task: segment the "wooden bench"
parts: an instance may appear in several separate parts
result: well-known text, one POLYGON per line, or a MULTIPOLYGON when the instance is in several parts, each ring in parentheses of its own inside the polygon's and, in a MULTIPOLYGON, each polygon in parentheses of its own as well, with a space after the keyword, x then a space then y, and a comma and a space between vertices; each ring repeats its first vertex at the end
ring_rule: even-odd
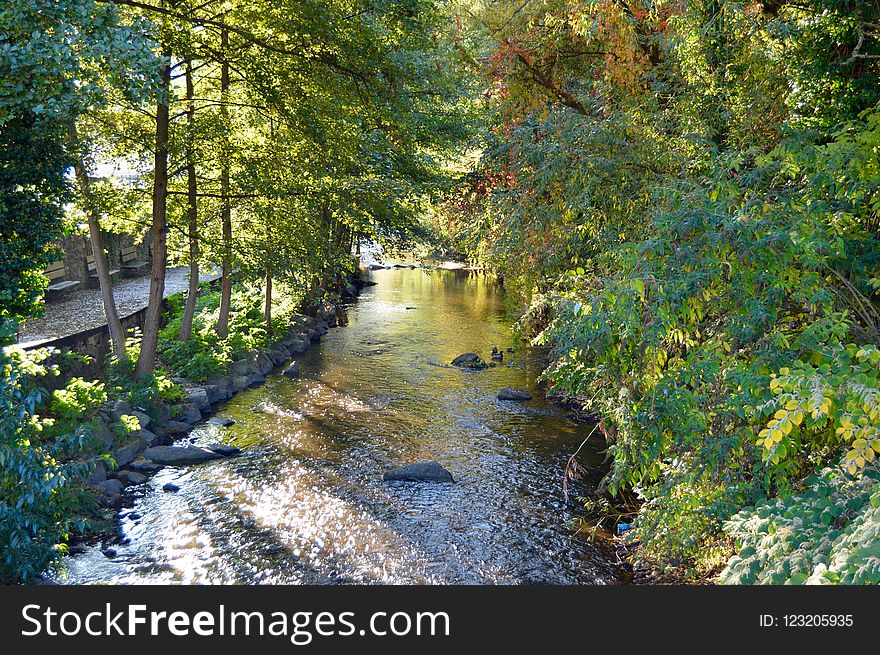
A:
POLYGON ((66 280, 62 279, 66 276, 66 268, 63 259, 50 264, 42 273, 48 278, 49 282, 47 289, 47 298, 56 297, 80 285, 80 282, 75 280, 66 280))
POLYGON ((146 261, 138 260, 138 250, 136 246, 132 246, 121 250, 121 259, 124 277, 134 277, 142 275, 148 272, 150 268, 150 263, 146 261))
MULTIPOLYGON (((88 284, 90 288, 99 288, 100 284, 98 280, 96 268, 95 260, 93 255, 89 255, 86 259, 88 273, 89 275, 89 280, 88 284)), ((116 281, 120 272, 119 269, 110 269, 109 274, 112 281, 116 281)))

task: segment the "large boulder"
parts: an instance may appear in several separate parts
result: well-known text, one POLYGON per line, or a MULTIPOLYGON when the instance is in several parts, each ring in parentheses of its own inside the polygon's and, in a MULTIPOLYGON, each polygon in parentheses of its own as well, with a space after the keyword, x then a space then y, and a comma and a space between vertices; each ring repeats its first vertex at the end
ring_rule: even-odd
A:
POLYGON ((298 364, 295 362, 291 362, 282 372, 283 375, 287 377, 292 379, 299 378, 300 374, 300 370, 298 364))
POLYGON ((192 428, 191 424, 186 422, 173 420, 169 420, 164 427, 164 434, 172 436, 176 436, 189 433, 192 428))
POLYGON ((280 365, 290 359, 291 353, 283 344, 279 343, 265 353, 267 355, 275 366, 280 365))
POLYGON ((302 331, 312 328, 317 324, 317 320, 313 317, 303 314, 297 314, 292 317, 290 323, 291 329, 298 329, 302 331))
POLYGON ((307 335, 303 334, 298 334, 296 339, 292 339, 287 345, 292 355, 297 355, 305 353, 308 349, 310 345, 310 341, 307 335))
POLYGON ((440 483, 452 483, 454 480, 451 473, 435 461, 429 461, 416 463, 386 472, 383 476, 383 481, 389 482, 394 481, 440 483))
POLYGON ((115 477, 127 486, 142 484, 147 481, 148 477, 141 472, 129 470, 121 470, 116 473, 115 477))
POLYGON ((85 478, 85 482, 92 485, 97 485, 107 480, 107 471, 103 461, 96 462, 94 470, 85 478))
MULTIPOLYGON (((162 424, 166 423, 171 418, 170 407, 167 403, 161 402, 157 402, 154 406, 153 416, 155 420, 152 424, 154 427, 156 423, 162 424)), ((151 428, 155 431, 156 427, 151 428)))
POLYGON ((248 354, 248 361, 252 363, 252 370, 259 373, 264 376, 271 372, 274 367, 273 361, 263 352, 252 352, 248 354))
POLYGON ((112 407, 109 414, 112 421, 119 421, 123 415, 133 415, 134 410, 128 402, 120 399, 115 402, 112 407))
POLYGON ((155 463, 150 460, 140 457, 127 466, 128 469, 142 473, 151 474, 161 470, 162 466, 155 463))
POLYGON ((197 464, 220 458, 223 456, 207 449, 189 445, 184 447, 172 446, 158 446, 149 448, 144 451, 144 457, 157 464, 171 466, 197 464))
POLYGON ((119 501, 125 485, 119 480, 115 479, 111 479, 102 482, 96 485, 102 497, 101 499, 104 505, 115 506, 119 501))
POLYGON ((488 365, 477 353, 465 353, 456 357, 451 363, 452 365, 460 368, 479 369, 483 369, 488 367, 488 365))
POLYGON ((234 390, 237 393, 252 386, 259 384, 265 381, 265 376, 257 372, 244 376, 237 376, 233 377, 234 390))
POLYGON ((201 387, 195 387, 187 390, 184 396, 185 403, 194 404, 200 412, 209 412, 211 408, 211 405, 207 391, 201 387))
POLYGON ((148 446, 158 445, 159 441, 159 436, 151 431, 145 429, 141 429, 135 433, 137 437, 142 441, 148 446))
POLYGON ((208 393, 210 402, 213 404, 229 398, 234 394, 234 387, 232 378, 228 376, 215 376, 207 380, 205 388, 208 393))
POLYGON ((186 403, 179 405, 181 411, 177 417, 178 421, 190 424, 194 424, 200 421, 202 417, 199 407, 194 403, 186 403))
POLYGON ((135 410, 136 411, 132 411, 130 415, 135 417, 138 421, 141 428, 147 428, 151 423, 151 419, 149 415, 144 412, 139 411, 135 410))
POLYGON ((208 397, 209 406, 225 400, 227 397, 218 385, 205 384, 203 387, 208 397))
POLYGON ((234 379, 237 377, 246 377, 252 372, 251 363, 250 363, 247 358, 231 362, 228 367, 228 374, 234 379))
POLYGON ((105 422, 100 418, 94 422, 93 434, 97 442, 101 444, 108 450, 112 445, 114 440, 114 435, 105 422))
POLYGON ((243 375, 237 375, 232 377, 233 383, 233 387, 235 394, 249 387, 249 376, 243 375))
POLYGON ((514 388, 504 388, 499 391, 497 397, 499 400, 518 401, 523 401, 532 399, 532 395, 527 391, 514 388))
POLYGON ((337 308, 335 304, 331 303, 324 303, 318 310, 316 317, 319 322, 319 324, 315 326, 316 330, 321 331, 320 323, 324 322, 328 327, 335 327, 337 324, 337 308))
POLYGON ((127 465, 133 461, 147 447, 148 443, 135 435, 128 443, 116 449, 112 455, 118 467, 122 467, 127 465))
POLYGON ((291 328, 285 337, 279 342, 292 353, 298 354, 298 351, 294 349, 302 348, 302 343, 305 343, 305 348, 308 348, 309 339, 304 330, 291 328))

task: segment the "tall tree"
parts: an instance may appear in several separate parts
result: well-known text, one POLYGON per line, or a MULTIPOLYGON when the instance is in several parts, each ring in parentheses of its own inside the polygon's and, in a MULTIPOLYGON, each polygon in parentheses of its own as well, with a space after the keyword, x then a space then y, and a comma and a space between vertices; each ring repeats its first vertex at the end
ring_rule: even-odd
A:
POLYGON ((150 283, 148 304, 145 314, 141 347, 135 370, 136 376, 141 377, 152 372, 155 367, 159 331, 164 293, 167 257, 168 151, 169 145, 172 53, 169 45, 165 43, 162 47, 162 55, 165 61, 161 76, 161 94, 156 102, 152 205, 150 234, 151 244, 151 258, 150 283))
POLYGON ((199 284, 199 265, 200 255, 198 225, 198 184, 196 170, 196 155, 195 151, 196 123, 195 86, 192 58, 186 60, 185 78, 187 105, 186 149, 185 150, 187 181, 187 237, 189 252, 189 279, 187 295, 180 331, 178 338, 182 341, 188 340, 191 336, 199 284))

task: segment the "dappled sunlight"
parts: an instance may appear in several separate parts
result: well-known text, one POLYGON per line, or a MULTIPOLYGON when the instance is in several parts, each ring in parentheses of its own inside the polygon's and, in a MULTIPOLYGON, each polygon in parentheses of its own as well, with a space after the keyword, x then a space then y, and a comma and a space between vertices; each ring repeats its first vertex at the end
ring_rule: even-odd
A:
MULTIPOLYGON (((298 380, 272 374, 263 386, 249 389, 230 400, 220 411, 236 421, 229 428, 198 427, 192 436, 200 446, 218 441, 244 449, 243 455, 189 470, 166 469, 152 480, 152 490, 134 504, 142 518, 125 529, 131 542, 113 563, 106 559, 95 579, 153 579, 182 582, 465 584, 547 582, 571 584, 602 582, 609 574, 591 545, 571 538, 575 507, 562 498, 561 477, 568 455, 583 441, 585 427, 573 423, 545 401, 528 368, 511 359, 483 371, 470 372, 447 366, 455 355, 471 350, 487 356, 493 346, 508 347, 510 327, 493 284, 473 273, 408 270, 377 271, 377 281, 350 310, 350 325, 327 333, 318 346, 296 359, 302 372, 298 380), (403 465, 434 460, 451 472, 455 484, 382 483, 382 473, 403 465), (535 400, 520 404, 496 400, 501 387, 529 388, 535 400), (166 480, 182 487, 174 495, 159 491, 166 480)), ((599 453, 584 453, 584 463, 601 461, 599 453)))

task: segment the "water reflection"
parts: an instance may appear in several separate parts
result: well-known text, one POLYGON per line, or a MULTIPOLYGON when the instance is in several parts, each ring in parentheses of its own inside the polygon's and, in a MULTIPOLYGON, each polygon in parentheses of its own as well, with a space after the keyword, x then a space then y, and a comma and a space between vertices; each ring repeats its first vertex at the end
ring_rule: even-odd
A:
POLYGON ((572 423, 557 409, 547 404, 534 380, 537 368, 528 362, 508 361, 486 371, 467 372, 445 366, 460 352, 473 351, 484 354, 513 345, 500 291, 493 279, 467 271, 404 270, 374 271, 376 282, 349 311, 349 326, 329 332, 319 347, 302 356, 300 381, 272 375, 264 386, 241 394, 218 412, 237 421, 231 428, 200 427, 193 435, 202 442, 222 440, 245 449, 244 456, 188 469, 165 469, 141 489, 132 506, 136 519, 123 518, 123 533, 131 540, 112 561, 95 549, 71 560, 69 582, 290 583, 544 583, 571 584, 610 581, 601 558, 590 544, 570 539, 573 507, 562 501, 560 477, 566 458, 586 436, 586 428, 572 423), (382 484, 382 472, 394 467, 432 458, 454 474, 455 485, 382 484), (521 404, 496 400, 497 391, 505 385, 529 389, 536 400, 521 404), (176 494, 162 493, 162 485, 172 480, 182 489, 176 494))

